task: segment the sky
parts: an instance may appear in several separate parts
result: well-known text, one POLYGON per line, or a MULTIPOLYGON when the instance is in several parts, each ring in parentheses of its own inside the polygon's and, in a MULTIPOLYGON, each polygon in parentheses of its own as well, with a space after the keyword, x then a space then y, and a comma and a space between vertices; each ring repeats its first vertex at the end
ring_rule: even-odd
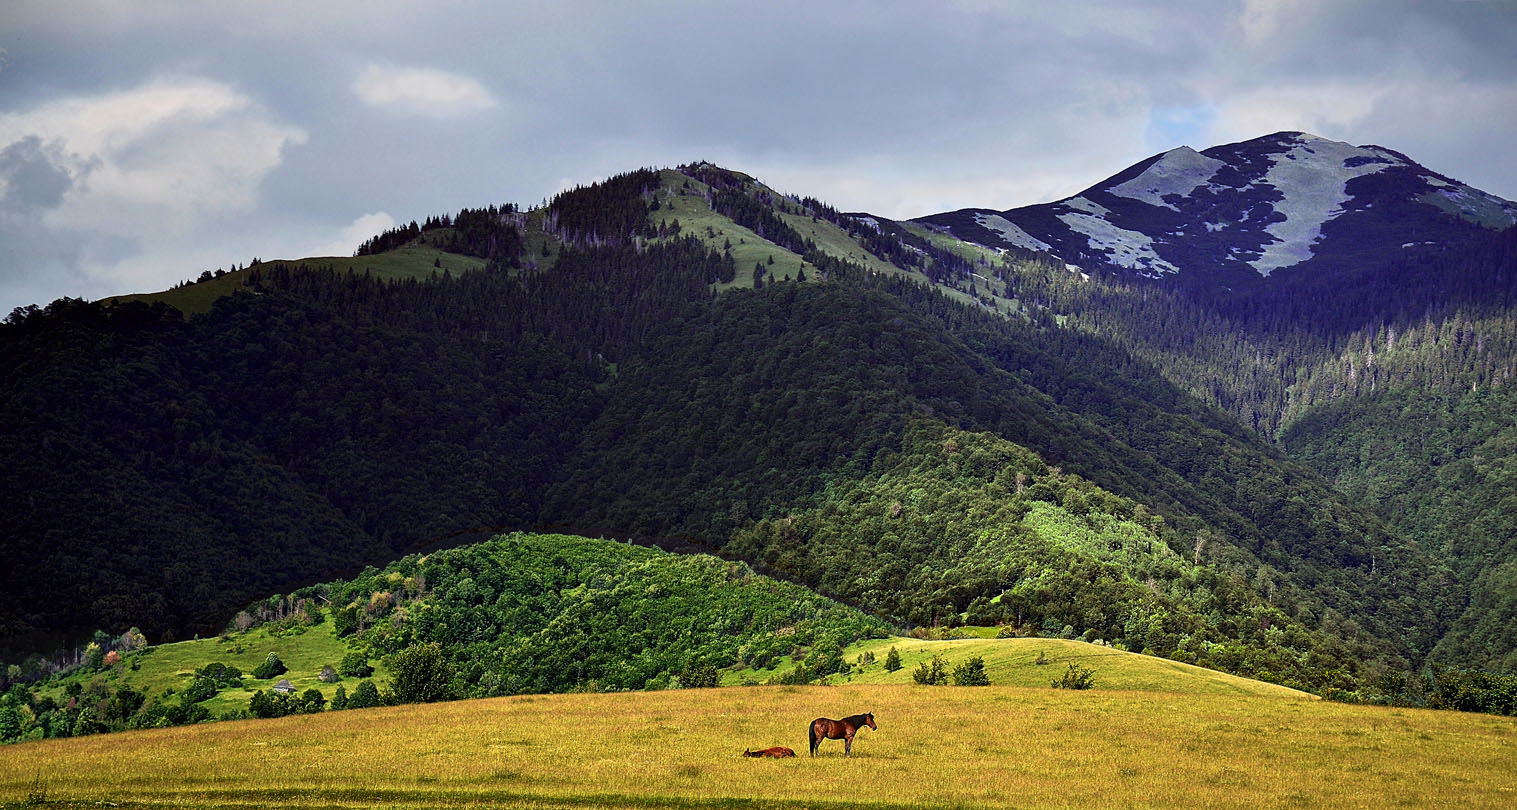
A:
POLYGON ((1199 149, 1287 129, 1395 149, 1434 170, 1511 200, 1517 192, 1517 1, 1198 0, 1194 2, 848 2, 446 2, 215 2, 7 0, 0 4, 0 315, 25 304, 162 289, 209 270, 260 259, 351 254, 360 241, 392 225, 494 203, 538 204, 563 189, 628 170, 707 160, 754 175, 780 191, 817 197, 839 208, 902 219, 966 207, 1008 208, 1066 197, 1152 154, 1184 144, 1199 149))

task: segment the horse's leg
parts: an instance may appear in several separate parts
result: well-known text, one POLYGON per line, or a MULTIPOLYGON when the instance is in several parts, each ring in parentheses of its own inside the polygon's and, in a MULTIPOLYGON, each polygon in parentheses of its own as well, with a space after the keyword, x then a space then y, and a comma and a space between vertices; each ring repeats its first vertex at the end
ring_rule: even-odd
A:
POLYGON ((845 758, 851 756, 851 745, 854 735, 851 729, 845 736, 845 758))

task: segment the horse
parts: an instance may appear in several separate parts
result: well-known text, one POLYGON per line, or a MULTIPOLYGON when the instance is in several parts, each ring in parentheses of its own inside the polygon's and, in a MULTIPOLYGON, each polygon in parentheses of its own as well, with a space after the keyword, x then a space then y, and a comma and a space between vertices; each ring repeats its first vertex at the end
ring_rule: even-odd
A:
POLYGON ((870 713, 864 713, 837 720, 818 718, 812 721, 808 728, 811 756, 816 756, 820 742, 824 739, 843 739, 845 743, 845 757, 851 756, 851 745, 856 732, 866 725, 871 729, 877 730, 874 716, 870 713))
POLYGON ((785 747, 778 746, 756 751, 745 749, 743 756, 753 758, 779 758, 796 757, 795 753, 792 749, 785 747))

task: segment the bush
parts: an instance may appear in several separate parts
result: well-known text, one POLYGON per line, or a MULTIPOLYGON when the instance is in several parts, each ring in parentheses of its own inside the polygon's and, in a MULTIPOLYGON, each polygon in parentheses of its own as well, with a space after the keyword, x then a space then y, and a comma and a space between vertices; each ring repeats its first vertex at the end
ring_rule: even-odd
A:
POLYGON ((1058 679, 1051 682, 1052 688, 1075 689, 1091 689, 1095 683, 1093 670, 1079 666, 1070 661, 1067 671, 1058 679))
POLYGON ((330 702, 330 709, 333 711, 340 711, 348 708, 348 696, 344 686, 339 685, 336 690, 333 697, 330 702))
POLYGON ((677 681, 680 688, 708 688, 717 686, 719 682, 719 671, 709 663, 697 663, 692 658, 676 676, 677 681))
POLYGON ((983 657, 975 656, 963 662, 954 668, 952 675, 954 685, 962 686, 985 686, 990 685, 990 681, 986 673, 983 657))
POLYGON ((301 694, 300 703, 300 711, 304 713, 318 713, 324 710, 326 699, 318 689, 310 688, 301 694))
POLYGON ((935 655, 930 662, 924 662, 914 671, 913 678, 917 684, 926 685, 945 685, 948 681, 948 675, 946 669, 946 662, 941 655, 935 655))
POLYGON ((441 701, 450 697, 451 668, 444 659, 440 645, 436 641, 412 646, 393 655, 390 660, 392 675, 392 694, 395 703, 420 703, 441 701))
POLYGON ((283 662, 272 652, 270 652, 263 663, 258 666, 251 674, 256 679, 264 680, 274 678, 287 672, 287 669, 283 662))
POLYGON ((367 678, 373 674, 373 667, 368 663, 367 656, 362 652, 355 650, 345 654, 338 667, 338 671, 341 675, 346 677, 367 678))
POLYGON ((892 672, 899 671, 902 667, 901 658, 896 648, 892 646, 887 655, 884 666, 887 671, 892 672))
POLYGON ((213 697, 218 691, 217 681, 205 676, 195 678, 185 689, 181 695, 181 702, 185 704, 199 703, 213 697))
POLYGON ((346 702, 345 708, 350 709, 370 708, 380 705, 381 701, 378 691, 372 681, 365 680, 361 682, 346 702))

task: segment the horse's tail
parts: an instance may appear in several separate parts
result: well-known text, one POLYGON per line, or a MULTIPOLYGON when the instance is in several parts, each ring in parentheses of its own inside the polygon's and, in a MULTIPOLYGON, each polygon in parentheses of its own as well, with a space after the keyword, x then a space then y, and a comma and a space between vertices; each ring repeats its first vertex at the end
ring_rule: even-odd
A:
POLYGON ((815 756, 817 751, 818 743, 816 732, 816 724, 813 720, 808 726, 808 736, 811 756, 815 756))

